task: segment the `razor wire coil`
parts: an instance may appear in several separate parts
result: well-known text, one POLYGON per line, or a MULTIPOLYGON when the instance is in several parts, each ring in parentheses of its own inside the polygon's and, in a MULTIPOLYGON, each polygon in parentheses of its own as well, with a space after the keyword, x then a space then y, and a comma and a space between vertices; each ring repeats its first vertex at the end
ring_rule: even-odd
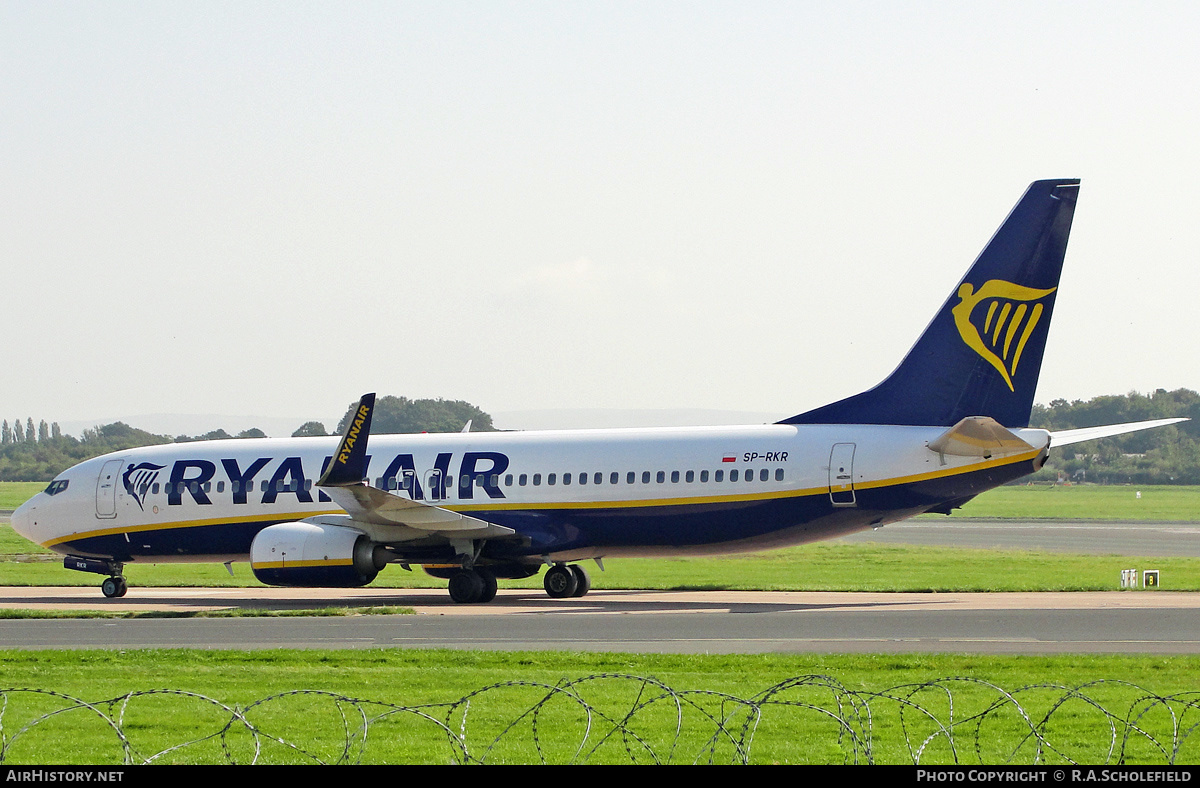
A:
POLYGON ((1039 765, 1089 763, 1196 763, 1200 746, 1193 735, 1200 726, 1200 691, 1161 695, 1124 680, 1099 680, 1076 686, 1033 684, 1010 690, 977 678, 949 677, 873 691, 851 688, 826 675, 796 676, 746 698, 713 690, 679 690, 651 677, 605 672, 554 683, 518 680, 493 683, 450 701, 408 705, 314 689, 282 691, 239 706, 180 689, 139 690, 105 700, 87 700, 47 689, 0 688, 0 764, 22 763, 49 740, 61 742, 65 728, 74 744, 88 742, 87 758, 116 764, 193 763, 257 764, 262 763, 349 764, 422 761, 460 764, 519 763, 745 764, 771 762, 1039 765))

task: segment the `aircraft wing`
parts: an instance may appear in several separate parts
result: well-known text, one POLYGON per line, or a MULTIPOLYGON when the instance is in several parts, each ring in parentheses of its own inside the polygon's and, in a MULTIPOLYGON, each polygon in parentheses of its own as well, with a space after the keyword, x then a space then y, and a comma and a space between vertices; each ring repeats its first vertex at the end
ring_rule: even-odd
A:
POLYGON ((410 499, 370 485, 366 481, 366 452, 375 395, 368 394, 363 396, 326 470, 317 483, 355 521, 380 525, 405 526, 434 535, 469 539, 505 537, 515 535, 515 530, 429 504, 410 499))
POLYGON ((381 525, 402 525, 435 535, 459 538, 495 538, 515 535, 512 529, 419 501, 415 501, 360 482, 356 485, 341 487, 325 487, 326 493, 356 521, 381 525))
POLYGON ((1060 431, 1050 433, 1051 441, 1051 446, 1058 447, 1086 441, 1128 433, 1181 422, 1189 420, 1186 418, 1170 418, 1113 425, 1108 425, 1060 431))

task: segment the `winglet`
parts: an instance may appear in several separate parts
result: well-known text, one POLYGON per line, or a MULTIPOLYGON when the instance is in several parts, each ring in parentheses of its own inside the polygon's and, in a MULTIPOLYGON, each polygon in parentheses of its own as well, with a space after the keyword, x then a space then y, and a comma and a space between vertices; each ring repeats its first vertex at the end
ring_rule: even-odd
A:
POLYGON ((367 458, 366 454, 371 421, 375 400, 375 393, 368 393, 361 398, 336 450, 326 470, 317 482, 317 486, 332 487, 341 487, 360 484, 366 475, 367 458))

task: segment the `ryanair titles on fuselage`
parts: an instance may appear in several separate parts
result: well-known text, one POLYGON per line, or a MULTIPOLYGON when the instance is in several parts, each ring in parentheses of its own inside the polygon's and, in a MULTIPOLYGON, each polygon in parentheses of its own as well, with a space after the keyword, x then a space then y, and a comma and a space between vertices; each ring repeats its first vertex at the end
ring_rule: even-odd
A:
MULTIPOLYGON (((309 480, 316 477, 306 474, 302 456, 288 456, 279 460, 273 457, 261 457, 249 462, 237 458, 205 459, 180 459, 173 462, 165 489, 168 506, 182 506, 186 494, 200 505, 211 505, 214 489, 211 483, 217 475, 219 464, 229 482, 227 491, 219 484, 215 494, 231 496, 233 504, 250 504, 250 494, 256 494, 257 503, 273 504, 281 494, 295 495, 298 502, 309 503, 314 501, 331 501, 321 490, 312 490, 309 480), (268 475, 264 470, 276 463, 268 475)), ((395 455, 381 476, 385 488, 400 489, 416 500, 446 498, 446 483, 455 452, 440 452, 424 472, 419 471, 411 452, 395 455), (432 485, 433 489, 425 490, 425 484, 432 485)), ((492 499, 505 498, 497 479, 509 468, 509 457, 503 453, 488 451, 463 452, 457 471, 457 478, 471 478, 472 484, 458 487, 458 498, 472 499, 477 488, 492 499)), ((122 475, 124 490, 140 504, 157 484, 145 478, 146 463, 128 465, 122 475)), ((327 455, 322 462, 322 473, 332 459, 327 455)))

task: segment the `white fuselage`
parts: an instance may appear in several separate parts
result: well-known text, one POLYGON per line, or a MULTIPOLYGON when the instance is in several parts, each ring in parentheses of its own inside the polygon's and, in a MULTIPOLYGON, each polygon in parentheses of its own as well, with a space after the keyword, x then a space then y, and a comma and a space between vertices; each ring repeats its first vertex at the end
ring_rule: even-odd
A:
MULTIPOLYGON (((744 550, 823 538, 906 517, 979 492, 1024 474, 1049 441, 1045 430, 1016 430, 1036 450, 996 459, 941 455, 926 447, 946 428, 855 425, 763 425, 734 427, 373 435, 369 446, 368 483, 403 496, 512 527, 523 540, 512 552, 556 558, 744 550)), ((102 556, 124 561, 224 561, 245 559, 254 533, 271 524, 344 513, 315 484, 337 444, 337 437, 230 440, 154 446, 113 453, 73 466, 13 514, 13 527, 28 539, 65 554, 102 556)), ((403 526, 359 525, 375 542, 431 550, 419 534, 403 526)))

